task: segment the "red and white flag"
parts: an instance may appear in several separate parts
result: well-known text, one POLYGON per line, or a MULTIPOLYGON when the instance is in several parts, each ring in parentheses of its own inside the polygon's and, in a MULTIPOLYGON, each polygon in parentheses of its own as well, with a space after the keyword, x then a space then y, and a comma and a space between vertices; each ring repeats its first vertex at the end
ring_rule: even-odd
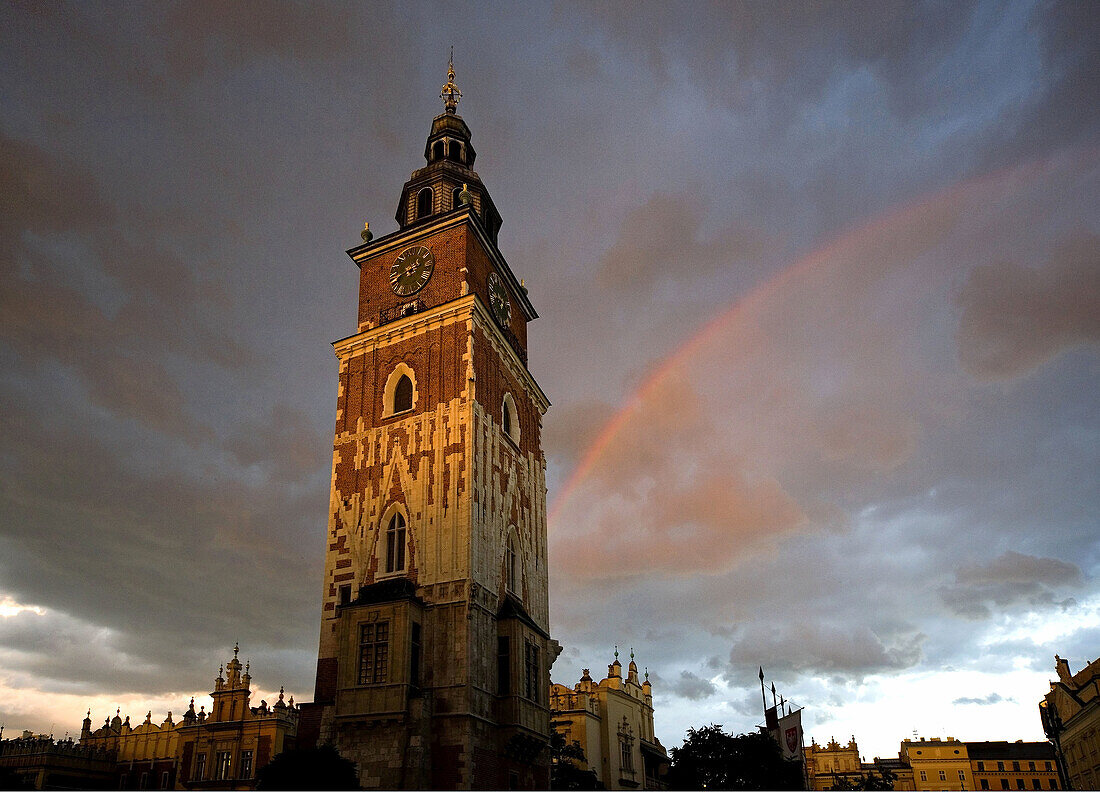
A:
POLYGON ((802 737, 801 710, 798 710, 779 719, 778 726, 779 742, 784 760, 802 760, 802 737))

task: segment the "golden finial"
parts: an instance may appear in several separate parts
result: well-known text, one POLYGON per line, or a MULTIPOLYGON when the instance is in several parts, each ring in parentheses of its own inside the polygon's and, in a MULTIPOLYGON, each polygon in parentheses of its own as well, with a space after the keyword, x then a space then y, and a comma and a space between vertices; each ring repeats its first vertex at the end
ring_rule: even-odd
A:
POLYGON ((448 81, 443 87, 440 96, 444 101, 445 105, 445 112, 451 114, 456 112, 457 104, 461 97, 461 92, 454 83, 455 75, 453 64, 453 46, 452 44, 448 70, 448 81))
POLYGON ((364 242, 370 242, 373 237, 373 233, 369 230, 369 222, 365 221, 363 231, 361 232, 361 236, 364 242))

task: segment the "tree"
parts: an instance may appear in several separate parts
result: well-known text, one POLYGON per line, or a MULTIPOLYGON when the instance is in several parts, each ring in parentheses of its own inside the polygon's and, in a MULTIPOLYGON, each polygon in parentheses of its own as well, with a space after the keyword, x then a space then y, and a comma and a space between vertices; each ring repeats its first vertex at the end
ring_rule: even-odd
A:
POLYGON ((0 789, 5 790, 33 790, 34 786, 29 777, 19 773, 8 767, 0 767, 0 789))
POLYGON ((878 772, 873 771, 854 777, 842 777, 831 788, 837 790, 893 790, 896 779, 896 774, 887 768, 877 768, 878 772))
POLYGON ((559 729, 559 724, 555 724, 550 739, 550 755, 551 767, 550 790, 599 790, 605 788, 594 770, 581 770, 577 763, 586 763, 586 757, 578 741, 567 742, 565 736, 559 729))
POLYGON ((355 763, 340 756, 332 745, 324 745, 316 748, 293 749, 282 752, 257 772, 257 790, 360 790, 355 763))
POLYGON ((725 733, 719 723, 697 729, 689 729, 683 745, 670 751, 671 759, 668 781, 670 789, 692 789, 749 790, 772 789, 780 790, 801 789, 803 781, 801 763, 784 761, 780 749, 771 736, 764 732, 750 733, 736 736, 725 733))

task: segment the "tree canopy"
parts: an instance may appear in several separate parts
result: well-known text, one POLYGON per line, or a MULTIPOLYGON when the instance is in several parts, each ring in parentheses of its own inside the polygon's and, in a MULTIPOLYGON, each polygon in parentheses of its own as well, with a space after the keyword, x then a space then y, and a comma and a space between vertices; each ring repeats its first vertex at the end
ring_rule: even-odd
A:
POLYGON ((336 749, 329 744, 315 748, 294 749, 282 752, 257 772, 257 789, 265 790, 360 790, 355 763, 340 756, 336 749))
POLYGON ((689 729, 683 745, 670 751, 671 763, 668 778, 669 788, 676 790, 696 789, 721 790, 760 790, 765 789, 786 790, 801 789, 803 784, 801 763, 784 761, 779 747, 767 733, 759 732, 734 736, 723 731, 719 723, 697 729, 689 729))

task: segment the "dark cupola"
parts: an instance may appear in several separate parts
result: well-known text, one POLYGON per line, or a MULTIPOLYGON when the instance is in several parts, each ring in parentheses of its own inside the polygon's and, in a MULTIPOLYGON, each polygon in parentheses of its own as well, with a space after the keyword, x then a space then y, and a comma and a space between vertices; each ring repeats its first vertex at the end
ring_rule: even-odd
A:
POLYGON ((424 150, 426 166, 413 172, 404 186, 395 217, 401 229, 428 221, 433 218, 470 207, 495 245, 502 220, 478 175, 472 168, 477 154, 472 146, 470 129, 456 111, 461 92, 456 85, 452 54, 448 69, 448 79, 440 94, 445 106, 445 112, 434 119, 424 150))

